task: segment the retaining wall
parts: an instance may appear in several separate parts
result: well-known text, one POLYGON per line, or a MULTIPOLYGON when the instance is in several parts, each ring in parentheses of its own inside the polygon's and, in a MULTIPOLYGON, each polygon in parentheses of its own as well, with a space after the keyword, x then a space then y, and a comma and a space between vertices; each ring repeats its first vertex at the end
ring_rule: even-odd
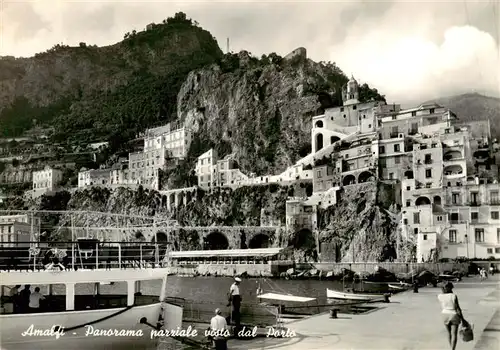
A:
MULTIPOLYGON (((332 271, 337 275, 343 268, 351 270, 355 272, 365 272, 374 273, 377 266, 385 269, 390 272, 397 274, 398 273, 407 273, 411 271, 418 271, 427 270, 436 274, 446 271, 459 270, 457 271, 467 272, 469 264, 467 263, 399 263, 395 262, 391 263, 376 262, 370 263, 333 263, 324 262, 320 263, 316 263, 312 264, 316 269, 324 271, 332 271)), ((298 263, 296 268, 301 269, 298 263)), ((311 264, 307 265, 311 267, 311 264)))

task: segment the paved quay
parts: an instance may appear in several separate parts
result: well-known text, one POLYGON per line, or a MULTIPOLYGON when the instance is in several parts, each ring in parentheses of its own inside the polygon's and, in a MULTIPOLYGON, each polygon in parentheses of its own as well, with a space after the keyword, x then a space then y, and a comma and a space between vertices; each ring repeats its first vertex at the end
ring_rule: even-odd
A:
MULTIPOLYGON (((446 331, 442 321, 440 307, 437 298, 441 288, 426 287, 420 289, 418 294, 409 291, 392 296, 391 303, 374 304, 380 308, 365 314, 355 315, 339 314, 338 319, 330 319, 328 314, 322 314, 288 324, 289 328, 296 332, 296 337, 276 339, 263 337, 248 340, 229 340, 228 350, 249 350, 268 349, 291 350, 299 349, 318 350, 328 349, 363 350, 371 349, 398 350, 426 349, 430 350, 449 349, 446 331)), ((500 340, 499 301, 500 303, 499 276, 496 275, 481 283, 478 277, 466 278, 461 282, 454 283, 465 318, 474 325, 474 341, 467 343, 458 340, 457 350, 476 350, 499 349, 500 340)))

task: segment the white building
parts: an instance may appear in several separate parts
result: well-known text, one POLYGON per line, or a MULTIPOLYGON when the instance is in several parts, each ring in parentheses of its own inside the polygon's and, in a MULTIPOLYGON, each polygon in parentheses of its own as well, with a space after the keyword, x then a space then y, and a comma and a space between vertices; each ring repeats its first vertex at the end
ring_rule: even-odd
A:
POLYGON ((36 236, 40 234, 40 218, 25 214, 21 215, 8 215, 0 216, 0 241, 3 247, 14 247, 15 243, 35 241, 38 240, 36 236))
POLYGON ((202 188, 209 188, 215 186, 221 187, 224 186, 243 186, 248 184, 249 180, 248 176, 240 171, 236 162, 233 158, 233 155, 228 155, 221 160, 218 160, 218 156, 216 150, 211 149, 200 156, 199 156, 196 164, 195 171, 198 178, 198 186, 202 188))
POLYGON ((62 180, 63 173, 61 170, 52 168, 48 166, 42 170, 33 172, 33 196, 36 197, 48 192, 56 190, 58 186, 62 180))
POLYGON ((167 151, 164 156, 166 159, 171 158, 186 158, 192 139, 192 132, 186 127, 173 128, 170 123, 164 126, 147 130, 144 137, 144 152, 155 151, 163 149, 167 151))
POLYGON ((111 181, 111 173, 110 169, 89 169, 91 170, 86 170, 79 172, 78 179, 78 187, 83 188, 89 186, 106 186, 110 185, 111 181))

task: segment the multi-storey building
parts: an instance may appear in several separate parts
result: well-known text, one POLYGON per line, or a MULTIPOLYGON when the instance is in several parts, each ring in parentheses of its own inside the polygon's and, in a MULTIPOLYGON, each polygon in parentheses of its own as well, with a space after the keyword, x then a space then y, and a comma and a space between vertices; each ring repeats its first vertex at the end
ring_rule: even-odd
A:
MULTIPOLYGON (((40 218, 25 214, 21 215, 8 215, 0 216, 0 241, 4 247, 19 245, 19 242, 30 242, 37 241, 37 237, 40 233, 40 218)), ((29 243, 25 244, 29 246, 29 243)))
POLYGON ((239 186, 247 184, 249 178, 238 169, 238 165, 232 155, 228 155, 221 160, 218 160, 218 156, 215 150, 211 149, 200 156, 197 161, 195 172, 198 178, 198 185, 202 188, 209 188, 215 186, 239 186))
POLYGON ((106 186, 110 185, 110 169, 92 169, 88 170, 84 170, 79 172, 78 179, 78 187, 82 188, 90 186, 106 186))
POLYGON ((47 166, 42 170, 33 172, 33 196, 36 197, 48 192, 54 191, 62 180, 63 174, 61 170, 53 168, 47 166))
POLYGON ((186 158, 192 139, 192 132, 186 126, 178 127, 172 126, 170 123, 164 126, 147 130, 144 139, 144 152, 163 149, 167 151, 165 155, 165 159, 172 158, 186 158))

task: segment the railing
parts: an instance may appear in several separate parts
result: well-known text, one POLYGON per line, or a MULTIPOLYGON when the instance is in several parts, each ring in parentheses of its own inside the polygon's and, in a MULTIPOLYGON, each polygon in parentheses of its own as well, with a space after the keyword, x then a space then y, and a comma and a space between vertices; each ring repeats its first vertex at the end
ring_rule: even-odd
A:
POLYGON ((0 270, 29 271, 37 271, 58 269, 63 270, 94 269, 129 268, 153 268, 162 266, 167 255, 167 243, 121 242, 100 242, 96 240, 84 240, 77 242, 0 242, 0 270))

